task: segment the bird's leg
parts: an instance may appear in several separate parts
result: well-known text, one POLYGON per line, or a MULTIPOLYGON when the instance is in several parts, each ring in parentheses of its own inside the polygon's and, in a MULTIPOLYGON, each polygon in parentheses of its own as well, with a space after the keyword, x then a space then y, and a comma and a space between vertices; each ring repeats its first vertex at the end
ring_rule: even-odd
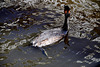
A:
POLYGON ((46 57, 51 58, 53 57, 49 57, 45 49, 41 48, 40 46, 39 48, 46 57))
POLYGON ((48 55, 46 51, 44 51, 46 50, 40 47, 38 48, 41 50, 44 55, 48 57, 48 55))

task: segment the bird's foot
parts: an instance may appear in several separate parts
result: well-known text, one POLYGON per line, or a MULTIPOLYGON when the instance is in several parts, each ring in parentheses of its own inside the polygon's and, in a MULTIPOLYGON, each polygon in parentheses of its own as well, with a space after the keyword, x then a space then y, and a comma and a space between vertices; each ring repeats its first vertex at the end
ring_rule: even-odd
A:
POLYGON ((45 56, 49 59, 53 58, 49 56, 48 55, 45 49, 39 47, 39 48, 45 56))

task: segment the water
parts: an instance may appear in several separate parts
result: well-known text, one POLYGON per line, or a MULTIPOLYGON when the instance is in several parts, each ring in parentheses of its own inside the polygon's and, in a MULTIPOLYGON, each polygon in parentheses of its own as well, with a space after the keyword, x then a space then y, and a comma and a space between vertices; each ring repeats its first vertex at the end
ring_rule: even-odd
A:
POLYGON ((25 0, 23 2, 19 0, 19 1, 14 0, 14 1, 7 0, 4 2, 1 1, 0 6, 1 4, 0 15, 0 67, 55 67, 53 66, 62 67, 96 67, 100 65, 100 5, 99 0, 87 0, 89 1, 83 0, 65 0, 57 0, 45 1, 39 0, 35 2, 36 1, 29 0, 31 1, 25 0), (59 43, 57 43, 54 45, 46 47, 45 48, 48 54, 54 58, 50 59, 49 59, 44 56, 41 52, 41 51, 34 47, 30 46, 30 41, 35 38, 35 37, 41 33, 41 31, 54 28, 60 27, 62 26, 64 21, 64 17, 63 8, 64 4, 69 5, 69 6, 71 9, 71 15, 68 21, 69 28, 69 32, 68 37, 70 47, 63 42, 63 40, 59 43))

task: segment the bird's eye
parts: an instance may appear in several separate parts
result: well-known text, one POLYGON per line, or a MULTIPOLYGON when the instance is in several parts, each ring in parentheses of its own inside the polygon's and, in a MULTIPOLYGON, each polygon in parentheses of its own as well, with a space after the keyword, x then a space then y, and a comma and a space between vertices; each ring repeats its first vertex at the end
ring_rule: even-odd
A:
MULTIPOLYGON (((67 11, 67 9, 65 12, 66 15, 67 11)), ((68 12, 70 15, 70 10, 68 12)))
POLYGON ((66 15, 67 11, 67 9, 65 12, 66 15))
POLYGON ((69 12, 67 13, 70 13, 70 9, 69 12))

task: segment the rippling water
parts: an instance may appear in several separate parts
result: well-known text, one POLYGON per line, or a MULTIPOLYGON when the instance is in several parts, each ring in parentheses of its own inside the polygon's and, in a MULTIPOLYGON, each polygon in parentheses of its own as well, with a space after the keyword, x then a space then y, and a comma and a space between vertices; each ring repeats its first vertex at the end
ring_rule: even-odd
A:
POLYGON ((0 10, 0 67, 55 67, 53 66, 62 67, 95 67, 99 66, 100 62, 100 1, 98 0, 87 0, 89 1, 83 0, 36 0, 38 1, 32 0, 25 0, 21 1, 21 0, 18 1, 14 0, 12 1, 8 0, 3 1, 0 2, 1 9, 0 10), (71 15, 68 21, 69 28, 69 32, 68 37, 70 46, 67 46, 63 41, 52 46, 45 47, 45 48, 49 55, 53 57, 52 59, 48 59, 42 54, 40 50, 37 49, 30 46, 30 41, 35 38, 35 37, 41 33, 41 31, 58 27, 60 27, 63 25, 64 19, 63 6, 68 4, 71 9, 71 15))

